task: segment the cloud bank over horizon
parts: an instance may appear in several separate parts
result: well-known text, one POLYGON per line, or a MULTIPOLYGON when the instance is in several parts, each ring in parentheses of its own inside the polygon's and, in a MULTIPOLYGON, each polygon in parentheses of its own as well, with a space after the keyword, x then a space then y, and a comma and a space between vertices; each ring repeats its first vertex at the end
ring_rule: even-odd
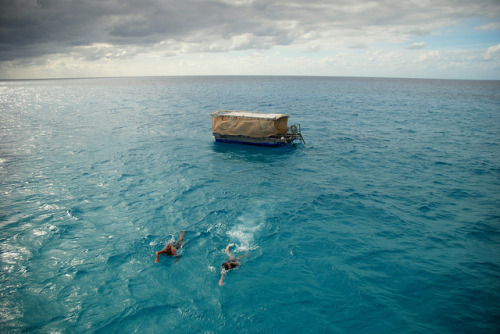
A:
POLYGON ((355 2, 348 0, 312 0, 305 3, 295 0, 92 0, 0 0, 0 78, 28 78, 137 75, 203 75, 220 74, 381 76, 480 79, 500 79, 500 1, 486 0, 474 2, 461 0, 411 1, 384 0, 355 2))

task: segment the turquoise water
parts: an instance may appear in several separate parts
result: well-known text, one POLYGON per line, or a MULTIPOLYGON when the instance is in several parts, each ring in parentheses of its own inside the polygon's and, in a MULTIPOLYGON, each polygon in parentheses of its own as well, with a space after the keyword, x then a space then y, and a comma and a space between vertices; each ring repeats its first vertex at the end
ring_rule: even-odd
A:
POLYGON ((0 248, 0 331, 5 332, 53 333, 129 333, 133 332, 226 333, 491 333, 500 331, 500 82, 345 78, 257 77, 188 77, 184 78, 123 78, 0 82, 0 248), (306 144, 294 147, 268 148, 215 143, 212 136, 210 113, 220 109, 290 113, 290 123, 300 123, 306 144), (248 254, 238 269, 227 273, 224 286, 218 286, 225 245, 234 243, 234 256, 248 254), (155 264, 154 255, 183 230, 187 231, 179 262, 164 256, 155 264))

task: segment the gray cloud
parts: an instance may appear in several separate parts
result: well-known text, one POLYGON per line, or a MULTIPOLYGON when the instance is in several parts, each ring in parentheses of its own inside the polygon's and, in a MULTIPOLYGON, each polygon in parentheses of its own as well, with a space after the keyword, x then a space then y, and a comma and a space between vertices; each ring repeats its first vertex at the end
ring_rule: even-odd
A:
POLYGON ((0 0, 0 61, 28 58, 58 53, 75 53, 87 59, 96 59, 108 57, 127 57, 162 46, 164 54, 170 55, 180 52, 222 52, 231 50, 266 49, 278 45, 286 45, 324 39, 346 40, 347 45, 366 45, 366 40, 383 41, 426 35, 434 29, 455 23, 459 20, 468 17, 499 18, 500 8, 495 0, 477 2, 462 0, 411 1, 389 0, 353 3, 349 0, 311 0, 306 2, 295 0, 137 0, 0 0), (85 47, 99 44, 111 46, 121 50, 108 50, 102 45, 92 51, 85 47))

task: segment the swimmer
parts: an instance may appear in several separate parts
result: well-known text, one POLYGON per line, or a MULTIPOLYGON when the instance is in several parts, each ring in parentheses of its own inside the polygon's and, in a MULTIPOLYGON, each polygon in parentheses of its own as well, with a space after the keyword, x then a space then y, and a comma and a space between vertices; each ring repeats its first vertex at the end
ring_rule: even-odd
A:
POLYGON ((239 266, 240 264, 239 262, 241 258, 248 256, 248 254, 245 254, 236 258, 235 258, 230 254, 229 249, 230 247, 234 245, 235 244, 229 244, 225 249, 225 251, 229 259, 225 262, 222 265, 221 273, 221 277, 219 281, 219 286, 223 285, 223 282, 226 272, 239 266))
POLYGON ((177 242, 172 244, 171 243, 167 244, 165 248, 162 250, 158 252, 156 252, 156 256, 155 263, 159 263, 159 255, 163 254, 172 256, 177 257, 176 261, 173 263, 175 263, 180 259, 181 255, 177 254, 176 251, 181 248, 181 244, 183 240, 185 232, 186 231, 182 231, 179 238, 177 242))

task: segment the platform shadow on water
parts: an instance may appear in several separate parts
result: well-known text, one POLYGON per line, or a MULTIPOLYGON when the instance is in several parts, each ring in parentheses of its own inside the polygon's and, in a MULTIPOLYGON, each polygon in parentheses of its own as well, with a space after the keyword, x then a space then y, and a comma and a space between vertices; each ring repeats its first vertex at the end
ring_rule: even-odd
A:
POLYGON ((301 149, 302 144, 291 145, 287 145, 280 147, 270 147, 251 145, 232 143, 225 143, 213 142, 211 146, 213 152, 221 155, 227 158, 238 159, 246 161, 251 161, 274 162, 272 161, 287 159, 293 156, 297 151, 301 149))

